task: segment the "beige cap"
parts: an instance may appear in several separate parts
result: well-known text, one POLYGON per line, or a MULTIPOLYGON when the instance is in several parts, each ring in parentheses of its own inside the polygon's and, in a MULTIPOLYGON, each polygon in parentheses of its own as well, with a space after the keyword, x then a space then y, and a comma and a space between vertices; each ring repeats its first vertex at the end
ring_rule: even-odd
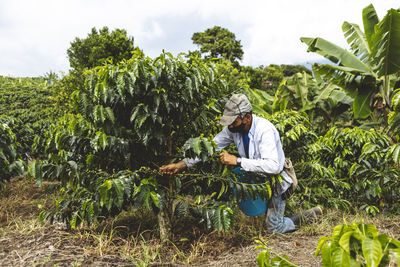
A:
POLYGON ((225 105, 225 109, 224 110, 223 115, 220 120, 220 124, 226 126, 227 126, 233 123, 237 117, 244 114, 252 111, 252 107, 251 104, 248 99, 244 94, 235 94, 230 97, 230 98, 225 105))

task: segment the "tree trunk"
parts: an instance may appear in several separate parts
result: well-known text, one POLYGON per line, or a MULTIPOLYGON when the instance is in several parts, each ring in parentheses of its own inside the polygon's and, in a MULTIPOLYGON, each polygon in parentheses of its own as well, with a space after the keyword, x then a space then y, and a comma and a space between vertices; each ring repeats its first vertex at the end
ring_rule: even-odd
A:
POLYGON ((169 215, 168 217, 168 213, 166 210, 167 207, 164 208, 166 209, 161 210, 158 214, 158 220, 160 231, 160 238, 162 242, 164 242, 170 239, 171 229, 171 223, 169 215))
MULTIPOLYGON (((170 202, 171 198, 171 197, 174 193, 174 189, 172 179, 169 179, 169 189, 167 193, 165 205, 162 209, 158 214, 158 219, 160 234, 160 238, 162 242, 164 242, 170 239, 171 233, 172 221, 171 223, 172 218, 172 214, 173 213, 168 211, 172 211, 172 203, 170 202)), ((168 136, 168 152, 169 156, 172 156, 172 134, 168 136)))

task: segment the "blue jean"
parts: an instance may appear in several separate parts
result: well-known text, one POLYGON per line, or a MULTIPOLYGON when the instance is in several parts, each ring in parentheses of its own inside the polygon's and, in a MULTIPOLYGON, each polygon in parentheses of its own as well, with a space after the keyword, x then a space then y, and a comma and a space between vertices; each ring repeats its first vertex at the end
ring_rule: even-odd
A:
POLYGON ((284 215, 286 200, 282 199, 281 195, 277 196, 273 194, 268 201, 267 205, 268 207, 266 217, 267 230, 272 233, 274 232, 281 233, 291 232, 295 230, 295 226, 293 222, 290 218, 284 217, 284 215))

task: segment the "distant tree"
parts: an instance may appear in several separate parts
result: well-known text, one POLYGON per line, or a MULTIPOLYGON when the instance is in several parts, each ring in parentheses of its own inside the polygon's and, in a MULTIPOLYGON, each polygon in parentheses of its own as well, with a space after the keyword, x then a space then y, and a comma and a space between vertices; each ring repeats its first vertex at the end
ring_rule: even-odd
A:
POLYGON ((302 65, 291 65, 281 64, 280 67, 282 69, 284 78, 285 77, 288 77, 293 75, 297 73, 300 73, 305 72, 311 75, 312 73, 312 71, 304 66, 302 65))
POLYGON ((129 59, 132 57, 132 53, 135 49, 133 43, 133 37, 128 37, 126 30, 120 29, 116 29, 110 33, 108 27, 104 27, 98 31, 94 27, 86 38, 81 39, 77 37, 71 43, 71 45, 67 52, 71 68, 72 68, 69 73, 56 82, 54 86, 58 93, 54 100, 54 101, 59 113, 68 113, 73 112, 70 100, 72 92, 76 90, 83 90, 85 78, 84 71, 94 67, 103 65, 107 59, 111 59, 115 63, 119 62, 124 59, 129 59))
POLYGON ((226 81, 227 87, 231 93, 241 92, 242 89, 245 88, 249 87, 248 82, 249 81, 251 80, 247 78, 243 71, 234 66, 234 64, 228 60, 222 59, 215 63, 218 72, 225 81, 226 81))
POLYGON ((278 84, 282 81, 284 74, 283 76, 283 71, 281 67, 279 65, 273 64, 271 64, 265 68, 264 71, 266 75, 266 79, 267 81, 271 81, 278 84))
POLYGON ((53 88, 55 92, 57 92, 56 96, 52 99, 56 110, 58 114, 72 113, 73 111, 72 103, 71 98, 71 94, 76 90, 84 90, 85 75, 82 70, 72 69, 74 70, 70 70, 68 74, 64 76, 53 84, 53 88))
POLYGON ((118 62, 124 59, 128 59, 132 56, 131 52, 135 49, 133 43, 133 37, 128 37, 126 30, 120 29, 116 29, 110 33, 108 27, 104 27, 98 31, 94 27, 86 38, 77 38, 71 43, 71 47, 67 51, 71 68, 79 70, 89 69, 103 64, 104 60, 108 58, 112 58, 113 62, 118 62))
POLYGON ((231 32, 227 29, 219 26, 215 26, 212 28, 210 28, 203 32, 197 32, 193 34, 192 39, 193 43, 200 46, 200 53, 209 53, 204 57, 209 58, 219 58, 226 59, 230 61, 236 65, 238 65, 237 60, 241 60, 243 55, 242 45, 240 40, 236 40, 235 34, 231 32))
POLYGON ((57 73, 53 71, 48 71, 50 72, 47 72, 42 76, 47 82, 51 84, 59 80, 60 79, 57 73))
POLYGON ((276 89, 279 85, 283 78, 283 71, 279 65, 272 64, 265 67, 261 65, 255 68, 248 66, 241 67, 241 74, 245 79, 250 88, 254 89, 258 89, 266 91, 269 93, 274 94, 276 89))
POLYGON ((255 89, 261 89, 263 83, 266 79, 263 65, 257 66, 259 67, 254 68, 250 66, 245 66, 241 67, 241 72, 244 77, 245 77, 246 81, 250 88, 255 89))

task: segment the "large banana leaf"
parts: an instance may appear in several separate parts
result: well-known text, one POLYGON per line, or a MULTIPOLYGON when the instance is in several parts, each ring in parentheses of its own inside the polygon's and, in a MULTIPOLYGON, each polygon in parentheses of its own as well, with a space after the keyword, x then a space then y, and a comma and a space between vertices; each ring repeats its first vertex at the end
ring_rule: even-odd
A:
POLYGON ((325 64, 321 65, 317 64, 314 64, 313 67, 314 72, 319 74, 325 78, 329 79, 333 83, 343 88, 348 92, 350 96, 354 98, 357 93, 358 84, 354 82, 356 76, 361 75, 358 69, 354 69, 340 66, 325 64))
POLYGON ((354 101, 353 98, 352 98, 346 94, 346 92, 342 90, 333 90, 330 95, 330 99, 336 102, 338 102, 349 105, 352 105, 354 101))
POLYGON ((342 28, 348 43, 350 44, 352 53, 341 48, 332 43, 321 38, 301 38, 301 41, 308 45, 308 50, 319 54, 339 65, 320 65, 316 64, 312 67, 318 74, 345 89, 354 100, 353 105, 354 114, 356 118, 367 118, 371 111, 369 106, 371 96, 375 93, 380 92, 386 104, 390 103, 390 96, 392 91, 390 77, 400 71, 400 10, 391 9, 384 18, 380 21, 372 4, 363 9, 362 14, 365 34, 363 33, 359 26, 355 24, 344 22, 342 28))
POLYGON ((374 30, 375 25, 379 23, 379 19, 377 15, 376 11, 372 4, 369 5, 363 9, 362 14, 364 29, 366 39, 370 48, 372 47, 372 36, 375 32, 375 28, 374 30))
POLYGON ((293 76, 293 82, 292 86, 287 85, 294 93, 294 97, 300 100, 302 108, 303 107, 308 103, 310 102, 308 99, 308 89, 309 85, 307 79, 307 74, 304 74, 298 73, 293 76))
MULTIPOLYGON (((320 74, 329 79, 335 84, 342 87, 348 92, 350 96, 354 98, 353 106, 354 118, 366 118, 371 114, 370 101, 371 97, 375 90, 374 86, 370 83, 363 83, 355 82, 354 78, 355 78, 359 71, 354 69, 338 66, 331 65, 325 64, 327 65, 317 65, 313 68, 320 73, 320 74)), ((362 78, 364 80, 374 80, 374 77, 370 75, 363 75, 362 78)))
POLYGON ((329 84, 322 90, 321 90, 317 96, 312 102, 316 104, 317 103, 321 101, 325 101, 326 99, 330 98, 331 94, 337 87, 335 84, 329 84))
POLYGON ((345 22, 344 22, 342 26, 342 29, 349 45, 350 45, 351 49, 355 55, 359 57, 362 61, 368 60, 371 52, 368 43, 364 34, 358 25, 353 23, 345 22))
POLYGON ((392 74, 400 71, 400 12, 392 8, 383 19, 376 25, 374 34, 372 37, 372 56, 377 67, 377 72, 379 76, 384 76, 392 74))
POLYGON ((371 111, 370 102, 371 97, 374 91, 372 89, 371 91, 367 91, 361 92, 359 91, 355 98, 353 103, 353 107, 354 117, 357 118, 365 119, 366 118, 370 115, 371 111))
POLYGON ((272 108, 272 102, 273 104, 275 98, 274 97, 269 95, 267 92, 256 89, 245 88, 243 89, 245 93, 250 100, 252 104, 253 108, 253 112, 256 114, 264 114, 265 112, 272 113, 273 113, 272 108))
POLYGON ((318 38, 311 38, 303 37, 299 39, 308 46, 308 52, 315 52, 321 55, 335 63, 338 63, 343 66, 346 67, 358 70, 359 72, 366 73, 371 73, 372 71, 369 66, 362 62, 357 56, 346 50, 322 38, 316 37, 318 38))

